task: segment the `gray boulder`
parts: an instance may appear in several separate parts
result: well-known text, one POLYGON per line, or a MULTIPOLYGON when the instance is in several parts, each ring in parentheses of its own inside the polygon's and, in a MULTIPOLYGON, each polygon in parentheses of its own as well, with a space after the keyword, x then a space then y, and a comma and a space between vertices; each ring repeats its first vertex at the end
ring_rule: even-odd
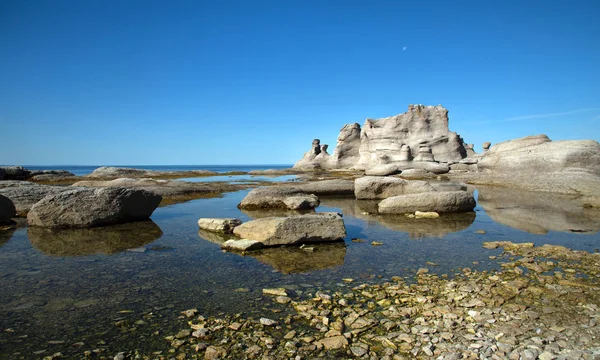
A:
POLYGON ((200 218, 198 221, 199 228, 203 230, 214 232, 225 233, 232 234, 234 228, 242 224, 241 220, 233 218, 200 218))
POLYGON ((234 234, 241 238, 259 241, 266 246, 289 245, 293 245, 311 242, 328 242, 341 240, 346 236, 346 232, 343 220, 339 214, 333 213, 320 213, 316 214, 302 215, 286 217, 281 217, 263 218, 247 222, 239 226, 234 229, 234 234))
POLYGON ((12 218, 16 216, 16 210, 14 205, 10 199, 4 196, 0 195, 0 225, 5 225, 12 224, 12 218))
POLYGON ((370 176, 385 176, 397 174, 399 171, 398 166, 393 164, 389 164, 385 165, 381 165, 375 166, 370 168, 365 171, 365 175, 370 176))
POLYGON ((402 214, 413 213, 417 211, 445 213, 452 212, 461 212, 472 211, 475 206, 475 199, 471 193, 464 191, 454 191, 450 192, 432 192, 413 194, 402 195, 388 198, 379 203, 378 209, 381 214, 402 214))
POLYGON ((148 219, 159 204, 162 197, 154 193, 143 190, 113 187, 115 188, 83 189, 76 189, 67 191, 54 195, 47 196, 33 206, 28 214, 27 218, 29 226, 35 226, 51 228, 84 228, 137 221, 148 219))
POLYGON ((338 179, 333 179, 331 180, 325 180, 302 183, 303 184, 293 185, 294 188, 298 189, 307 194, 313 194, 319 196, 353 195, 354 191, 354 180, 338 179))
POLYGON ((360 200, 371 199, 383 199, 394 196, 417 193, 428 192, 433 192, 437 191, 426 181, 414 180, 406 180, 394 177, 365 176, 355 180, 355 197, 360 200))
POLYGON ((33 205, 46 196, 58 194, 73 189, 73 187, 42 185, 24 181, 4 181, 0 183, 0 194, 9 198, 14 204, 19 215, 23 215, 27 214, 33 205))
POLYGON ((286 187, 270 186, 272 187, 262 187, 251 190, 238 206, 241 209, 257 209, 278 208, 298 210, 301 209, 311 209, 319 205, 319 199, 314 195, 305 193, 299 189, 286 187))

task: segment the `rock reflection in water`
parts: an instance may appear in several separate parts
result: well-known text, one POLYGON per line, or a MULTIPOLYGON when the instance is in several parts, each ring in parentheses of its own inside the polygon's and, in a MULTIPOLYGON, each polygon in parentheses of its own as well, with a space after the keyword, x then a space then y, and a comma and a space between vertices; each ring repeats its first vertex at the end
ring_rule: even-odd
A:
POLYGON ((340 208, 344 214, 350 216, 364 220, 370 223, 376 223, 392 230, 404 232, 408 233, 411 239, 419 239, 432 236, 441 237, 449 233, 457 232, 468 228, 474 221, 476 217, 475 212, 457 213, 442 214, 439 218, 429 219, 421 219, 409 218, 403 215, 377 215, 378 204, 379 200, 356 200, 352 198, 321 198, 321 204, 329 207, 340 208))
POLYGON ((342 240, 341 242, 322 244, 312 244, 304 248, 296 247, 280 247, 268 248, 258 251, 245 252, 245 255, 253 257, 262 263, 270 266, 279 272, 284 274, 303 273, 331 268, 338 266, 343 265, 346 253, 346 245, 342 240))
POLYGON ((574 196, 539 192, 531 192, 515 189, 492 187, 478 186, 478 203, 493 220, 499 223, 534 234, 545 234, 549 231, 588 233, 597 233, 600 229, 600 210, 596 208, 584 208, 583 203, 574 196))
POLYGON ((198 232, 199 237, 210 242, 212 242, 220 245, 221 244, 228 240, 237 238, 234 235, 230 234, 225 234, 213 232, 208 231, 200 229, 198 232))
POLYGON ((16 226, 6 226, 5 229, 0 229, 0 246, 2 246, 11 239, 16 229, 16 226))
POLYGON ((42 228, 28 227, 28 236, 31 243, 38 250, 48 255, 57 256, 80 256, 96 254, 114 254, 128 249, 140 247, 156 240, 162 236, 162 231, 158 225, 151 221, 139 222, 87 229, 75 229, 53 230, 42 228))

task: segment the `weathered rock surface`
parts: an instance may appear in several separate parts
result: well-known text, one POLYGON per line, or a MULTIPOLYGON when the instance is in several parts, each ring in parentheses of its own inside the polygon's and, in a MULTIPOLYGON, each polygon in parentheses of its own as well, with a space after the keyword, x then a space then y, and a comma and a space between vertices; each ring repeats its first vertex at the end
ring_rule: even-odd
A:
POLYGON ((185 174, 190 175, 216 175, 219 173, 206 170, 176 171, 161 171, 138 169, 134 168, 110 167, 105 166, 98 168, 86 176, 89 178, 112 179, 119 178, 142 178, 163 177, 176 176, 185 174))
POLYGON ((594 233, 600 231, 600 209, 584 207, 582 199, 575 195, 541 193, 501 187, 478 186, 478 203, 494 221, 517 229, 536 234, 545 234, 550 231, 585 233, 594 233))
POLYGON ((435 188, 425 181, 417 180, 405 180, 400 178, 392 177, 366 176, 355 179, 355 192, 354 192, 356 199, 384 199, 389 197, 401 195, 436 191, 435 188))
POLYGON ((413 194, 402 195, 388 198, 379 203, 379 212, 383 214, 402 214, 413 213, 417 211, 445 213, 450 212, 461 212, 472 211, 475 206, 475 200, 470 192, 462 191, 452 191, 450 192, 432 192, 413 194))
POLYGON ((304 154, 303 158, 297 162, 294 166, 295 169, 308 170, 317 170, 322 168, 321 164, 324 164, 328 162, 331 156, 327 152, 328 145, 321 145, 319 139, 314 139, 311 146, 310 150, 304 154))
POLYGON ((427 178, 427 179, 436 177, 436 174, 433 173, 423 169, 412 168, 414 169, 411 169, 403 170, 401 174, 399 175, 401 178, 410 179, 422 179, 427 178))
POLYGON ((239 226, 234 229, 234 234, 240 238, 256 240, 261 242, 266 246, 289 245, 299 244, 313 242, 324 242, 337 241, 342 239, 347 235, 342 217, 334 213, 320 213, 318 214, 301 215, 279 218, 265 218, 249 221, 239 226))
POLYGON ((41 185, 25 181, 2 181, 0 184, 0 194, 9 198, 13 203, 19 215, 23 215, 27 214, 33 205, 48 195, 53 195, 73 189, 73 187, 41 185))
POLYGON ((370 168, 365 171, 365 175, 370 176, 384 176, 393 175, 399 172, 398 166, 393 164, 389 164, 385 165, 381 165, 375 166, 370 168))
POLYGON ((332 179, 330 180, 313 181, 295 185, 291 185, 291 187, 298 189, 305 193, 320 196, 352 195, 354 192, 354 180, 338 179, 332 179))
MULTIPOLYGON (((299 161, 295 164, 293 168, 306 169, 316 168, 331 169, 345 168, 368 169, 377 165, 396 164, 400 170, 413 168, 419 164, 442 162, 457 162, 473 153, 472 148, 468 147, 459 135, 448 130, 448 110, 440 106, 409 105, 408 111, 403 114, 375 120, 368 118, 362 128, 357 124, 348 124, 343 127, 338 138, 338 143, 333 156, 323 154, 320 148, 320 142, 313 142, 313 148, 299 161)), ((437 168, 438 174, 441 169, 437 168)))
POLYGON ((121 188, 101 188, 99 189, 75 189, 48 196, 36 203, 31 209, 27 217, 29 225, 50 228, 83 228, 122 223, 148 219, 161 201, 161 196, 144 190, 121 188))
POLYGON ((122 224, 86 229, 52 229, 36 227, 28 227, 27 232, 28 238, 34 247, 47 255, 58 256, 82 256, 96 254, 112 254, 135 248, 139 248, 160 238, 163 233, 159 226, 151 221, 143 221, 134 223, 122 224))
POLYGON ((238 206, 238 208, 245 209, 256 209, 279 208, 296 210, 303 209, 311 209, 319 205, 319 199, 314 195, 305 193, 299 189, 287 187, 272 186, 270 187, 264 187, 253 189, 241 202, 238 206))
POLYGON ((496 144, 483 154, 477 165, 481 172, 476 176, 471 178, 470 182, 477 184, 499 185, 533 191, 539 191, 574 194, 600 198, 600 144, 595 140, 551 141, 546 135, 536 135, 496 144))
POLYGON ((241 220, 234 218, 199 218, 198 223, 200 229, 214 232, 227 233, 232 233, 234 228, 242 224, 241 220))
POLYGON ((12 218, 16 216, 16 209, 14 205, 10 199, 0 194, 0 225, 7 225, 12 223, 11 217, 12 218))
POLYGON ((251 251, 260 249, 264 247, 263 243, 255 240, 243 239, 232 239, 223 243, 221 246, 222 249, 237 251, 251 251))

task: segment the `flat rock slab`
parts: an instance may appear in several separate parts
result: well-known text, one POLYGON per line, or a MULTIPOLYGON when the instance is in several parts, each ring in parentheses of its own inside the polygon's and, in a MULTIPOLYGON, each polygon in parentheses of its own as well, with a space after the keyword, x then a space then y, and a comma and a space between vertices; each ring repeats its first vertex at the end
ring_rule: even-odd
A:
POLYGON ((355 179, 355 189, 354 193, 356 198, 360 200, 373 199, 384 199, 389 197, 407 194, 429 192, 434 192, 437 190, 427 182, 419 180, 406 180, 394 177, 367 176, 355 179))
POLYGON ((453 191, 449 192, 434 192, 402 195, 388 198, 379 203, 379 212, 383 214, 398 214, 415 213, 415 211, 444 213, 451 212, 463 212, 472 211, 475 206, 475 199, 471 193, 464 191, 453 191))
POLYGON ((270 246, 300 244, 310 242, 328 242, 342 240, 346 235, 346 231, 342 217, 338 214, 334 213, 321 213, 317 214, 300 215, 287 217, 275 217, 258 219, 247 222, 239 226, 234 229, 234 234, 241 238, 250 239, 262 242, 266 246, 270 246))
POLYGON ((32 207, 27 217, 29 225, 50 228, 84 228, 129 222, 148 219, 159 204, 162 197, 154 193, 143 190, 114 187, 94 189, 74 189, 45 197, 32 207))
POLYGON ((234 228, 242 224, 241 220, 234 218, 200 218, 198 221, 199 228, 203 230, 222 233, 232 233, 234 228))
POLYGON ((233 239, 225 242, 221 245, 222 250, 223 249, 237 251, 249 251, 262 249, 265 245, 263 243, 255 240, 243 239, 237 240, 233 239))
POLYGON ((300 190, 305 193, 320 196, 349 195, 354 194, 354 187, 355 185, 353 180, 339 179, 332 179, 328 180, 314 181, 296 185, 293 187, 300 190))
POLYGON ((264 187, 253 189, 241 202, 237 207, 241 209, 261 209, 278 208, 298 210, 303 210, 315 208, 319 205, 318 197, 312 194, 307 194, 301 190, 289 187, 281 187, 273 186, 271 187, 264 187))

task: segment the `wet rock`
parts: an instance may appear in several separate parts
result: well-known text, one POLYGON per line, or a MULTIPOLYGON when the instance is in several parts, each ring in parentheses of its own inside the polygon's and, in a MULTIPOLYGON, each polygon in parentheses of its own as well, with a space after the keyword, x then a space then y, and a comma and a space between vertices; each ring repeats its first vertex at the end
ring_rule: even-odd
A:
POLYGON ((301 215, 282 218, 266 218, 249 221, 239 226, 234 229, 234 234, 241 238, 250 239, 262 242, 266 246, 300 244, 310 242, 325 242, 338 241, 346 236, 345 226, 342 217, 334 213, 321 213, 317 214, 301 215))
POLYGON ((28 214, 28 225, 50 228, 82 228, 130 222, 148 219, 161 201, 161 196, 144 190, 137 190, 122 188, 102 188, 98 189, 79 189, 71 190, 54 195, 47 196, 33 206, 28 214))
POLYGON ((12 224, 11 218, 16 217, 16 209, 14 205, 10 199, 0 194, 0 225, 7 225, 12 224))
POLYGON ((322 346, 327 350, 338 349, 346 348, 348 345, 348 341, 344 336, 338 335, 340 336, 335 336, 327 338, 322 339, 316 342, 316 344, 318 344, 322 346))
POLYGON ((200 218, 198 221, 199 228, 203 230, 215 232, 225 233, 232 234, 234 228, 242 224, 241 220, 233 218, 200 218))
POLYGON ((266 326, 273 326, 277 324, 278 323, 274 320, 266 318, 263 317, 262 319, 261 317, 259 321, 261 325, 266 326))
POLYGON ((288 296, 287 292, 285 288, 265 288, 261 290, 264 295, 279 296, 288 296))
POLYGON ((448 212, 465 212, 472 211, 475 206, 475 201, 471 193, 464 191, 454 191, 450 192, 434 192, 414 194, 410 194, 392 197, 383 200, 379 205, 379 212, 383 214, 398 214, 413 213, 417 211, 445 213, 448 212))
POLYGON ((414 217, 418 219, 421 218, 429 218, 427 219, 439 218, 440 215, 436 212, 426 212, 416 211, 414 215, 416 216, 414 217))

